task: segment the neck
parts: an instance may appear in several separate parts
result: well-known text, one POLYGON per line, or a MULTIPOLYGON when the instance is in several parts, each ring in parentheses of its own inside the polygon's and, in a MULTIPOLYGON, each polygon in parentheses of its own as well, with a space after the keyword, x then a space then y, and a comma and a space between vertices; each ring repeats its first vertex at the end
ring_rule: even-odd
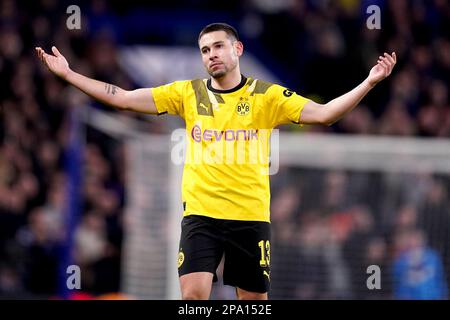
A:
POLYGON ((220 78, 215 78, 211 77, 211 85, 214 89, 221 90, 228 90, 233 88, 239 85, 241 81, 242 77, 238 65, 232 72, 228 73, 227 74, 220 78))

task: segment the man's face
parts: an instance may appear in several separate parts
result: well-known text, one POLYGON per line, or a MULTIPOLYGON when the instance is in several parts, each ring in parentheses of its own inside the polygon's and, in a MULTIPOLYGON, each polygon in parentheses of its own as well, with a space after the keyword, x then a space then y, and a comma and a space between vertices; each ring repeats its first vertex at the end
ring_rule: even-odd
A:
POLYGON ((242 54, 243 50, 243 46, 241 42, 229 37, 225 31, 215 31, 203 35, 199 41, 199 45, 204 66, 212 78, 222 78, 229 72, 235 69, 239 62, 239 58, 242 54))

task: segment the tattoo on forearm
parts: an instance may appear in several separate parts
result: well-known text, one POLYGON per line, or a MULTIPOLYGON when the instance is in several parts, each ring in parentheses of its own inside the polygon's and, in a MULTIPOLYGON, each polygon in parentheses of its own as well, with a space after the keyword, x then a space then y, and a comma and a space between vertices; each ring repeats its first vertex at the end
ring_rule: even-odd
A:
POLYGON ((115 95, 118 90, 118 87, 115 86, 110 84, 105 83, 105 90, 107 94, 110 94, 115 95))

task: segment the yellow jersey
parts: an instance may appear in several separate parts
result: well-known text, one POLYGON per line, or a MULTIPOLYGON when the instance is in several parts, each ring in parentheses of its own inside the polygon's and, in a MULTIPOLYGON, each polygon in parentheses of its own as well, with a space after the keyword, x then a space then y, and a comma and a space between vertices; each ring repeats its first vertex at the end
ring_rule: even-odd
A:
POLYGON ((270 198, 269 175, 270 136, 273 128, 280 124, 299 123, 301 112, 304 106, 309 100, 282 86, 242 76, 242 82, 236 87, 229 90, 217 90, 211 87, 211 79, 202 79, 178 81, 151 89, 158 114, 166 113, 180 116, 185 120, 187 141, 186 152, 182 182, 183 215, 201 215, 219 219, 270 222, 270 198))

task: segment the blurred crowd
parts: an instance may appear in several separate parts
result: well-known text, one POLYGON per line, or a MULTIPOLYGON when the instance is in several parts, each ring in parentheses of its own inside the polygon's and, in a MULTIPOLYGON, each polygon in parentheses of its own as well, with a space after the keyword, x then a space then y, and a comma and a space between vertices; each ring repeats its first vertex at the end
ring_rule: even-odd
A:
POLYGON ((274 177, 272 213, 273 236, 272 241, 272 298, 282 299, 447 299, 450 282, 450 193, 450 177, 425 174, 408 174, 374 173, 343 171, 307 170, 284 168, 280 174, 274 177), (367 269, 373 265, 379 267, 379 288, 370 290, 368 285, 373 272, 367 269))
MULTIPOLYGON (((450 3, 444 0, 421 1, 250 1, 254 7, 247 15, 247 19, 260 21, 261 29, 257 35, 265 45, 264 49, 271 53, 288 73, 290 84, 301 94, 326 102, 348 91, 360 82, 383 52, 396 52, 398 59, 397 65, 389 80, 381 83, 362 101, 363 105, 332 127, 315 127, 310 130, 330 131, 347 133, 407 136, 412 135, 450 137, 449 81, 450 75, 450 3), (381 29, 370 29, 365 25, 370 15, 366 10, 369 5, 378 5, 381 13, 381 29)), ((247 28, 252 30, 253 23, 247 28)))
MULTIPOLYGON (((89 99, 48 72, 35 56, 34 46, 46 48, 56 45, 77 72, 130 90, 137 86, 119 67, 117 51, 131 36, 119 25, 120 18, 131 12, 131 6, 148 6, 144 0, 131 5, 120 1, 81 1, 83 28, 68 31, 66 8, 72 3, 54 0, 26 1, 1 0, 0 8, 0 297, 57 297, 58 267, 65 235, 65 206, 67 197, 65 161, 70 110, 85 105, 116 112, 89 99)), ((229 1, 225 8, 214 2, 205 4, 190 0, 171 7, 164 1, 155 1, 152 6, 172 12, 201 7, 204 11, 203 25, 222 18, 225 12, 234 21, 250 51, 259 57, 291 87, 303 95, 325 102, 349 90, 360 82, 381 53, 396 51, 399 61, 390 79, 381 84, 368 95, 361 106, 332 127, 310 127, 305 130, 347 133, 444 137, 450 136, 450 114, 448 84, 450 65, 450 3, 444 0, 424 1, 371 1, 382 8, 381 30, 369 30, 366 25, 368 1, 311 1, 307 0, 277 1, 229 1)), ((425 248, 429 262, 440 268, 435 274, 442 286, 434 297, 444 297, 447 286, 441 275, 448 274, 448 181, 428 176, 420 197, 414 200, 388 204, 390 208, 379 208, 379 198, 370 198, 372 190, 357 202, 347 202, 340 186, 350 178, 347 173, 333 173, 323 178, 327 186, 323 194, 306 194, 316 180, 305 178, 308 172, 301 172, 303 185, 292 184, 275 189, 273 207, 275 258, 274 283, 283 283, 281 290, 274 287, 273 297, 294 298, 353 297, 366 298, 360 289, 348 286, 364 284, 359 270, 370 261, 384 266, 395 264, 392 273, 402 277, 402 272, 418 263, 414 248, 425 248), (300 270, 294 281, 282 270, 283 266, 300 270), (317 200, 306 206, 305 198, 317 200)), ((83 268, 82 289, 93 294, 117 292, 120 286, 120 265, 125 195, 125 159, 123 146, 95 129, 87 128, 83 160, 82 215, 75 232, 74 262, 83 268)), ((142 29, 132 37, 148 44, 167 44, 178 37, 164 37, 164 28, 142 29)), ((406 284, 402 287, 392 287, 381 292, 401 297, 411 297, 406 284)), ((148 132, 157 133, 166 132, 160 121, 146 119, 148 132)), ((198 34, 183 34, 193 46, 198 34)), ((142 118, 138 114, 124 113, 127 117, 142 118)))
MULTIPOLYGON (((69 32, 64 28, 67 15, 61 15, 61 4, 56 1, 27 2, 27 8, 20 7, 20 3, 15 1, 0 1, 0 60, 1 82, 0 99, 1 109, 0 136, 0 296, 13 297, 58 297, 59 262, 63 260, 67 229, 66 205, 68 197, 66 162, 69 130, 69 115, 72 108, 81 107, 89 102, 85 95, 71 88, 50 73, 35 57, 34 46, 48 47, 53 44, 57 44, 66 55, 72 66, 84 74, 128 87, 127 79, 116 63, 115 47, 109 42, 90 38, 82 32, 69 32)), ((120 281, 120 265, 122 234, 122 210, 124 203, 124 158, 122 146, 96 130, 87 128, 83 156, 82 215, 76 227, 74 238, 74 262, 82 269, 81 286, 84 291, 96 294, 119 291, 120 281)))

